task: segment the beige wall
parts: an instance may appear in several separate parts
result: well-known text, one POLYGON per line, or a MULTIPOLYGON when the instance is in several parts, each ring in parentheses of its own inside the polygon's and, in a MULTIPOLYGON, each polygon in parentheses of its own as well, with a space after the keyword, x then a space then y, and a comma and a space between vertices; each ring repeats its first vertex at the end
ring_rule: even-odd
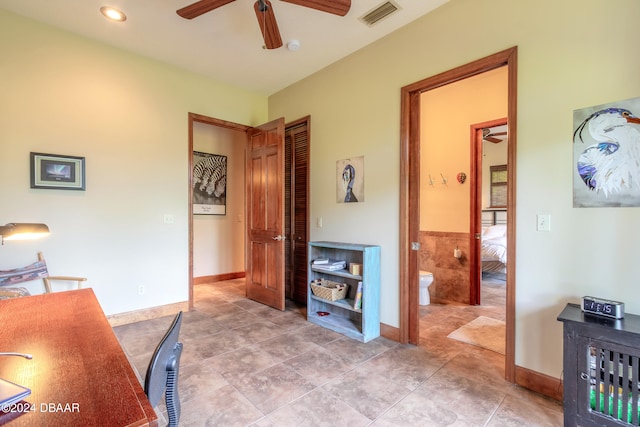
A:
POLYGON ((267 117, 267 97, 219 83, 205 77, 84 39, 0 10, 0 161, 0 222, 46 222, 53 233, 46 239, 28 242, 8 242, 0 247, 0 270, 34 262, 38 250, 44 251, 53 274, 85 275, 107 314, 114 314, 188 300, 188 113, 193 112, 233 122, 251 125, 265 122, 267 117), (29 155, 31 151, 86 157, 87 191, 38 190, 29 188, 29 155), (175 216, 174 224, 163 223, 165 213, 175 216), (138 285, 145 285, 145 295, 138 295, 138 285))
POLYGON ((640 58, 633 49, 633 41, 640 39, 640 1, 577 0, 524 2, 508 0, 452 0, 430 14, 269 98, 269 117, 299 117, 308 113, 312 116, 311 151, 311 218, 324 217, 323 228, 311 228, 311 238, 381 244, 382 248, 382 322, 397 326, 399 319, 398 291, 400 87, 505 49, 518 45, 518 112, 516 270, 516 364, 560 379, 562 371, 562 332, 556 318, 567 302, 579 302, 581 296, 591 294, 627 302, 627 311, 640 313, 640 291, 636 283, 640 273, 636 237, 640 234, 637 208, 573 209, 572 204, 572 114, 575 109, 640 96, 640 58), (365 156, 366 203, 336 205, 334 191, 335 160, 357 155, 365 156), (537 213, 551 214, 551 232, 537 232, 535 228, 537 213), (499 18, 500 25, 490 25, 499 18))

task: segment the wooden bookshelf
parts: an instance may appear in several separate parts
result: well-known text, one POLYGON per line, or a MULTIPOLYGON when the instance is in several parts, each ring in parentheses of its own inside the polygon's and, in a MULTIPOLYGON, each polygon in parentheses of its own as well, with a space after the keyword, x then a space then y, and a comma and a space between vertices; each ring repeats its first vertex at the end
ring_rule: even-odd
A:
POLYGON ((362 342, 367 342, 379 336, 380 332, 379 306, 380 300, 380 246, 336 242, 318 241, 308 243, 308 259, 310 263, 308 271, 308 280, 307 319, 311 322, 335 331, 362 342), (311 290, 310 283, 319 279, 324 279, 347 284, 349 288, 346 298, 336 301, 332 301, 315 296, 311 290), (326 258, 346 261, 347 269, 329 271, 313 265, 313 259, 326 258), (362 308, 354 308, 356 293, 359 281, 363 283, 362 296, 362 308), (349 273, 349 263, 357 263, 362 265, 361 274, 356 275, 349 273), (330 314, 323 316, 319 315, 318 312, 325 312, 330 314))

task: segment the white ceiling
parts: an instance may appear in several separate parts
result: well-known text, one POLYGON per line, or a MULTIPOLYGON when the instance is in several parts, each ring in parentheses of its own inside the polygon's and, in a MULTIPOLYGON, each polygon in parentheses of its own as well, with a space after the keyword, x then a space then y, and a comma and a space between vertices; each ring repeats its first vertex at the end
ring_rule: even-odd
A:
POLYGON ((229 84, 270 95, 317 71, 428 13, 449 0, 391 0, 401 7, 399 11, 369 27, 358 19, 386 0, 352 0, 351 10, 343 17, 276 0, 271 0, 284 45, 281 49, 263 50, 263 41, 253 6, 254 0, 237 0, 192 20, 187 20, 178 16, 175 11, 196 1, 189 0, 0 0, 0 8, 145 56, 185 68, 229 84), (119 23, 108 22, 98 10, 104 5, 120 8, 127 16, 127 21, 119 23), (299 40, 301 47, 296 51, 289 51, 286 46, 291 39, 299 40))

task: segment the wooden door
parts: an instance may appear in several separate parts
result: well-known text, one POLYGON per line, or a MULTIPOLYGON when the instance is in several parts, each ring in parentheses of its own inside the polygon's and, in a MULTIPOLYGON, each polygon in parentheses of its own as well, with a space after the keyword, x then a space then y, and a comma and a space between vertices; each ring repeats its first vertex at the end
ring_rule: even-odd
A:
POLYGON ((246 209, 247 215, 246 264, 246 294, 248 298, 281 310, 285 309, 284 279, 284 119, 282 118, 249 130, 246 154, 246 209))
POLYGON ((482 265, 481 243, 482 225, 481 215, 482 213, 482 194, 483 154, 483 129, 507 124, 507 118, 502 118, 494 120, 471 125, 471 132, 470 141, 471 147, 470 180, 470 241, 469 248, 470 252, 469 256, 470 264, 470 305, 481 305, 482 265))
POLYGON ((309 116, 295 122, 288 124, 285 133, 285 190, 285 227, 287 239, 285 246, 286 295, 295 302, 303 305, 307 305, 307 247, 309 231, 308 218, 308 186, 309 164, 309 116))
POLYGON ((481 300, 482 263, 481 260, 481 231, 482 189, 482 157, 483 129, 482 125, 471 125, 471 143, 470 184, 470 240, 469 244, 470 278, 470 305, 481 305, 481 300))

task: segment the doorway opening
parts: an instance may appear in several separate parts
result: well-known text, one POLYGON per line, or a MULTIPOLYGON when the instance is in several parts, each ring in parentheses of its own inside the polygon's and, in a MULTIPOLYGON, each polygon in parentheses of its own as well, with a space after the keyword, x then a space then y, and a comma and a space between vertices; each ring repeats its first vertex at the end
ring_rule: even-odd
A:
POLYGON ((509 165, 507 195, 510 214, 507 219, 508 241, 507 251, 509 260, 506 276, 506 332, 505 355, 505 379, 515 382, 515 212, 515 176, 516 132, 517 46, 404 87, 401 93, 401 135, 400 218, 400 341, 418 344, 419 336, 419 307, 418 303, 419 287, 420 208, 420 189, 421 93, 502 67, 507 66, 508 105, 507 110, 509 140, 508 153, 509 165))
MULTIPOLYGON (((245 152, 248 139, 248 133, 252 127, 213 118, 189 112, 188 158, 189 165, 189 310, 194 306, 193 288, 195 284, 215 282, 245 277, 246 251, 244 247, 246 208, 243 194, 245 190, 245 152), (236 183, 233 199, 241 205, 230 206, 231 200, 227 201, 227 211, 225 216, 216 216, 213 222, 225 222, 218 230, 200 227, 208 219, 194 216, 193 201, 193 152, 201 149, 202 139, 224 140, 227 148, 232 151, 228 161, 236 166, 236 172, 232 178, 236 183), (198 231, 213 235, 214 246, 227 245, 221 239, 225 241, 233 239, 235 245, 243 246, 240 251, 225 250, 214 252, 202 247, 195 238, 198 231), (227 259, 232 252, 235 259, 232 271, 227 270, 223 273, 203 273, 199 265, 212 264, 211 257, 219 258, 222 252, 227 259), (228 233, 235 233, 231 238, 228 233), (231 230, 240 227, 236 232, 231 230)), ((285 125, 285 195, 284 199, 285 213, 283 220, 285 224, 285 271, 281 277, 285 277, 286 298, 290 299, 299 304, 306 304, 306 246, 309 234, 308 218, 309 146, 310 117, 308 116, 285 125)), ((231 191, 233 184, 228 182, 228 187, 231 191)))

